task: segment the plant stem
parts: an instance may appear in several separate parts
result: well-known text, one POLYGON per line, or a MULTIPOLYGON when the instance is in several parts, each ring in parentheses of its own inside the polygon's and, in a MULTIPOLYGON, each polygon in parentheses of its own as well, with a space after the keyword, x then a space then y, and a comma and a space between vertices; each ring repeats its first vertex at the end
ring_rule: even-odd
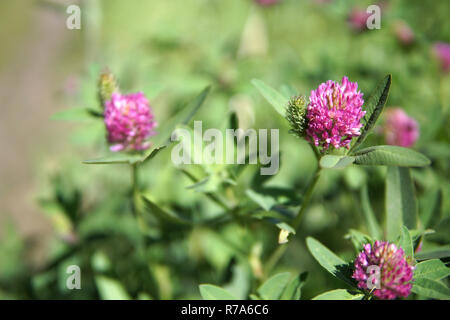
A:
MULTIPOLYGON (((315 146, 311 146, 318 161, 318 165, 316 170, 311 181, 307 187, 301 206, 297 214, 292 223, 292 227, 297 231, 300 225, 305 211, 311 199, 313 192, 321 173, 321 168, 319 164, 320 158, 320 154, 315 146)), ((266 266, 264 274, 265 276, 269 275, 271 271, 281 258, 285 252, 288 246, 288 243, 279 245, 269 258, 266 266)))
POLYGON ((132 193, 132 209, 133 213, 137 218, 138 214, 138 203, 137 205, 139 191, 138 182, 139 184, 138 177, 138 165, 139 164, 135 163, 131 165, 131 169, 132 193))
POLYGON ((139 228, 142 233, 145 233, 147 229, 147 226, 143 216, 142 215, 142 200, 140 199, 139 180, 139 167, 138 163, 131 164, 132 194, 132 212, 137 221, 139 228))
POLYGON ((306 190, 306 191, 301 207, 292 223, 292 227, 296 230, 299 228, 303 215, 310 201, 315 187, 320 176, 321 170, 320 166, 318 166, 315 172, 311 182, 309 184, 306 190))

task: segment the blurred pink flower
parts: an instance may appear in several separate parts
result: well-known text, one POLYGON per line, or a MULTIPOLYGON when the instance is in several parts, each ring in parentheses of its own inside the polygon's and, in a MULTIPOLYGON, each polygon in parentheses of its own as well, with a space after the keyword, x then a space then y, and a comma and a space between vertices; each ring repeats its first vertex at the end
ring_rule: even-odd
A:
POLYGON ((348 17, 348 21, 352 30, 356 31, 361 32, 367 29, 367 20, 370 16, 370 13, 368 13, 364 10, 355 8, 353 8, 348 17))
POLYGON ((108 134, 108 141, 111 145, 110 150, 114 152, 121 151, 143 150, 150 147, 150 143, 145 140, 156 133, 153 130, 157 124, 154 120, 154 116, 147 100, 143 93, 139 92, 134 94, 123 95, 119 93, 113 93, 110 100, 105 103, 104 121, 108 134))
POLYGON ((448 72, 450 69, 450 44, 442 42, 438 42, 434 44, 433 48, 436 55, 440 61, 442 69, 444 72, 448 72))
POLYGON ((347 77, 342 77, 342 84, 330 80, 319 85, 317 89, 312 91, 309 99, 310 101, 307 111, 308 127, 306 131, 308 140, 316 145, 321 147, 322 151, 328 149, 330 145, 335 148, 348 147, 352 137, 360 135, 361 119, 365 113, 361 108, 364 102, 362 93, 357 88, 359 84, 350 82, 347 77))
POLYGON ((262 6, 267 6, 275 4, 279 2, 281 2, 281 0, 255 0, 256 3, 262 6))
POLYGON ((394 145, 405 147, 411 147, 415 143, 419 136, 419 129, 417 121, 413 118, 408 116, 403 109, 399 108, 391 108, 386 111, 386 122, 384 128, 384 133, 387 144, 394 145))
POLYGON ((415 39, 415 34, 407 23, 403 21, 399 21, 395 24, 394 28, 394 32, 397 39, 402 45, 409 45, 413 43, 415 39))
MULTIPOLYGON (((414 267, 410 265, 406 257, 402 248, 396 246, 395 244, 383 241, 376 241, 373 245, 365 243, 363 251, 358 256, 354 263, 355 269, 352 276, 358 283, 358 288, 370 290, 367 284, 369 277, 374 274, 369 270, 369 266, 374 266, 379 267, 379 284, 380 288, 374 289, 373 295, 381 299, 394 299, 398 297, 407 297, 410 293, 412 286, 413 273, 414 267)), ((377 279, 374 275, 372 278, 372 285, 376 284, 377 279)))

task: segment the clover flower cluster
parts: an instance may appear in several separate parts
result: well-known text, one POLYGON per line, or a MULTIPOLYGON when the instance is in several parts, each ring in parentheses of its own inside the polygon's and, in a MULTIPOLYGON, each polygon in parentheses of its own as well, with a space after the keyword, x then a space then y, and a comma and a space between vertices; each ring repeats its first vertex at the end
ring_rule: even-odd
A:
POLYGON ((317 89, 312 91, 309 100, 310 100, 307 111, 308 127, 306 131, 306 135, 308 140, 315 145, 321 147, 322 151, 326 151, 331 146, 335 148, 348 147, 353 137, 360 135, 360 130, 362 126, 361 121, 366 112, 361 109, 364 102, 363 95, 358 89, 358 84, 350 82, 347 77, 343 77, 341 83, 335 82, 330 80, 319 85, 317 89))
POLYGON ((100 104, 103 108, 104 121, 106 128, 108 141, 111 145, 110 150, 114 152, 123 151, 138 151, 148 149, 151 144, 146 140, 151 136, 155 134, 154 129, 157 124, 154 120, 154 116, 147 99, 142 92, 127 94, 121 94, 116 80, 113 74, 106 70, 100 76, 98 83, 98 96, 100 104))
POLYGON ((354 262, 355 269, 352 276, 358 283, 358 288, 369 290, 368 283, 368 279, 374 287, 378 281, 378 288, 373 291, 374 296, 380 299, 394 299, 398 297, 407 297, 411 292, 414 267, 408 261, 402 248, 396 246, 395 244, 383 241, 375 241, 374 245, 369 244, 365 244, 362 251, 354 262), (379 268, 379 280, 371 274, 370 266, 375 266, 379 268))
POLYGON ((111 145, 110 150, 114 152, 121 151, 135 151, 144 150, 150 147, 150 142, 146 141, 150 136, 155 135, 154 129, 157 125, 154 120, 154 116, 147 99, 142 92, 123 95, 119 93, 113 93, 110 100, 106 101, 104 113, 104 121, 108 135, 108 141, 111 145))

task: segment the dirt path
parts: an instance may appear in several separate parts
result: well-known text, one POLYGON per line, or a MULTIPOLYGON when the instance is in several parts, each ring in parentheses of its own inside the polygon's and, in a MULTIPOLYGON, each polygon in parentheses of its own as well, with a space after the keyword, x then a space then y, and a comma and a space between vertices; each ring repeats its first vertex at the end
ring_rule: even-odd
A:
POLYGON ((27 25, 20 35, 11 34, 10 38, 15 36, 13 54, 6 54, 7 61, 2 61, 0 72, 0 101, 1 105, 0 128, 0 234, 3 225, 10 216, 21 232, 29 239, 32 246, 42 248, 51 231, 51 227, 47 219, 36 204, 35 171, 47 156, 63 148, 64 141, 61 137, 61 126, 50 121, 51 114, 61 109, 55 94, 60 90, 70 70, 61 71, 60 66, 64 51, 70 44, 71 31, 65 28, 65 15, 52 9, 29 6, 25 9, 30 12, 9 12, 16 17, 25 17, 32 20, 21 21, 27 25))

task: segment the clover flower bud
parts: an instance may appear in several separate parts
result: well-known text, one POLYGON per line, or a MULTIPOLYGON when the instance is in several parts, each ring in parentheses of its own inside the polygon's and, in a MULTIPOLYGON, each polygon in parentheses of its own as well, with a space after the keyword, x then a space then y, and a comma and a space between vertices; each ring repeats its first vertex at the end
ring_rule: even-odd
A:
POLYGON ((289 132, 294 134, 299 137, 304 137, 307 127, 307 105, 306 100, 304 96, 293 96, 289 101, 288 105, 286 109, 286 118, 290 124, 291 129, 289 132))
POLYGON ((98 81, 98 98, 101 106, 104 108, 107 101, 110 100, 113 93, 119 93, 119 89, 118 85, 114 76, 111 72, 107 71, 104 71, 100 76, 99 80, 98 81))

